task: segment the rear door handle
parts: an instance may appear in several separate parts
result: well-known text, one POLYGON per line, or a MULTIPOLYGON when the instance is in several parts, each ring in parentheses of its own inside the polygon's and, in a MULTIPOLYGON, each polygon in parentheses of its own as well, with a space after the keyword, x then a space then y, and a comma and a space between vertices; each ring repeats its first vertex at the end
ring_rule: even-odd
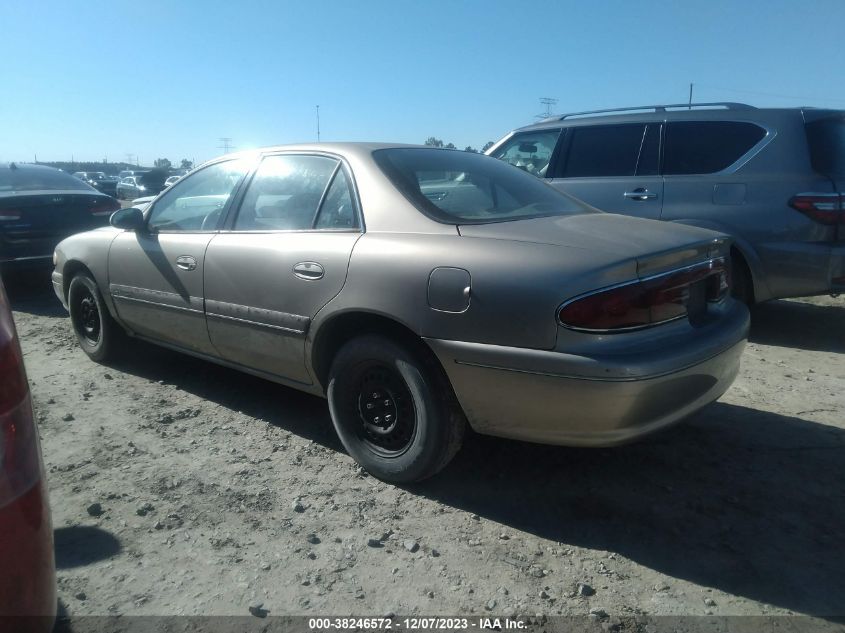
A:
POLYGON ((319 280, 324 276, 325 272, 323 266, 316 262, 299 262, 293 268, 293 274, 297 277, 304 280, 319 280))
POLYGON ((176 266, 182 270, 191 271, 195 270, 197 267, 197 263, 196 259, 192 256, 185 255, 177 257, 176 262, 176 266))
POLYGON ((624 197, 629 199, 643 201, 645 200, 657 198, 657 193, 651 192, 644 188, 638 188, 632 191, 627 191, 623 193, 624 197))

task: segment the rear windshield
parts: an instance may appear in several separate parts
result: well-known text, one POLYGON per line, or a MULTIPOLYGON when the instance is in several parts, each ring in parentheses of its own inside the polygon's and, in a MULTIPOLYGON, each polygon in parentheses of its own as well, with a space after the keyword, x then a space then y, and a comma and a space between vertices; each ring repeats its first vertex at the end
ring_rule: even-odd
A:
POLYGON ((591 211, 588 207, 551 187, 530 174, 496 159, 483 155, 463 151, 419 148, 395 148, 375 151, 373 156, 379 166, 397 188, 421 211, 436 220, 447 223, 489 223, 545 216, 572 215, 591 211))
POLYGON ((20 167, 0 169, 0 192, 11 191, 65 190, 94 191, 91 187, 81 180, 62 171, 46 168, 35 168, 20 167))
POLYGON ((845 175, 845 117, 836 117, 817 120, 806 124, 806 129, 812 165, 814 170, 822 174, 828 174, 845 175))

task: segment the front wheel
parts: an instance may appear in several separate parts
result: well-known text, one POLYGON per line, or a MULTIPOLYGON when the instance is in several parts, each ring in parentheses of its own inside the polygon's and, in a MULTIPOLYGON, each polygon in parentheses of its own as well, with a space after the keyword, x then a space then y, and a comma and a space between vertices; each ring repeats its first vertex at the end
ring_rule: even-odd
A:
POLYGON ((76 274, 71 281, 68 293, 68 303, 72 325, 81 348, 92 360, 103 362, 115 356, 124 338, 124 333, 120 326, 114 321, 104 303, 96 283, 87 273, 76 274))
POLYGON ((354 339, 343 346, 334 359, 330 372, 327 395, 334 427, 348 453, 370 473, 383 480, 398 483, 407 483, 422 480, 435 474, 446 465, 460 448, 465 428, 465 419, 451 397, 451 389, 439 369, 405 347, 381 336, 367 335, 354 339))

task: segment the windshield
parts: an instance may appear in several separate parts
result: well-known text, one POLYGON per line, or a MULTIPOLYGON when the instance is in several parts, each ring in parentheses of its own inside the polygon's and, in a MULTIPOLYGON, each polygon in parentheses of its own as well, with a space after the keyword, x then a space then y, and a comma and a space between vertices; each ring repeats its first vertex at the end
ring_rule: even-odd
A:
POLYGON ((420 210, 438 221, 464 224, 498 222, 544 216, 570 215, 593 211, 580 202, 552 188, 533 176, 493 158, 470 152, 420 148, 381 149, 373 153, 376 162, 397 188, 420 210))
POLYGON ((0 192, 11 191, 67 190, 94 191, 91 187, 78 178, 61 171, 48 168, 38 168, 16 167, 18 168, 0 169, 0 192))

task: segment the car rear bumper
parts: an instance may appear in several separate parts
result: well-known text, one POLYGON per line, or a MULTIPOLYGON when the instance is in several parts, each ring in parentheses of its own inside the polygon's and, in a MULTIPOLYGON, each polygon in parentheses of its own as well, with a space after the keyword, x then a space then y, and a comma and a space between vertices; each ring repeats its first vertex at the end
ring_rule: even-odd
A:
POLYGON ((719 398, 733 382, 737 374, 749 327, 748 310, 738 304, 717 328, 683 346, 675 346, 642 363, 624 355, 616 361, 606 355, 599 359, 553 351, 542 351, 433 339, 425 339, 443 365, 471 426, 480 433, 542 443, 581 446, 604 446, 624 443, 681 420, 719 398), (530 365, 543 368, 539 371, 530 369, 530 365))
POLYGON ((43 477, 32 489, 0 509, 0 569, 4 570, 0 577, 0 629, 20 631, 50 631, 56 614, 56 579, 53 548, 53 534, 43 477), (4 624, 15 622, 15 627, 5 628, 4 624))

